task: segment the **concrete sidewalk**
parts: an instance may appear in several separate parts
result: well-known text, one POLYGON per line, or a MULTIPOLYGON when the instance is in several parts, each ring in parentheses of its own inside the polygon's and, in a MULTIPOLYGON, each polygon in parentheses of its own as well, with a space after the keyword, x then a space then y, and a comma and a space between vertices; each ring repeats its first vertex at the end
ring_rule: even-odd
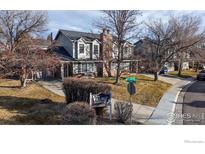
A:
MULTIPOLYGON (((159 104, 158 104, 149 120, 145 123, 148 124, 155 125, 163 125, 172 124, 173 120, 173 115, 175 111, 176 104, 177 102, 178 96, 183 87, 184 87, 192 81, 194 80, 190 78, 186 79, 178 78, 176 78, 172 76, 159 76, 159 80, 166 82, 167 82, 173 85, 162 97, 160 100, 159 104)), ((151 75, 146 75, 145 73, 145 76, 151 77, 151 75)))

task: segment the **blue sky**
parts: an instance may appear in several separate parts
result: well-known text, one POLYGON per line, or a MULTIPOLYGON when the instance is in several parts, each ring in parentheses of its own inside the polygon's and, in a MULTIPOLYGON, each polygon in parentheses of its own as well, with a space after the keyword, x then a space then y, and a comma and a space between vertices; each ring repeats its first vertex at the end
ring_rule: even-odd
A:
POLYGON ((93 25, 94 22, 99 19, 102 15, 103 14, 99 11, 48 11, 48 30, 49 32, 53 32, 55 34, 57 33, 58 29, 63 29, 80 31, 91 32, 96 31, 95 27, 93 25))
MULTIPOLYGON (((63 29, 80 31, 89 32, 97 32, 97 28, 96 30, 94 26, 94 22, 102 17, 102 13, 99 11, 66 11, 60 10, 62 11, 48 11, 48 30, 46 34, 53 32, 54 36, 57 33, 58 29, 63 29)), ((164 10, 158 11, 153 10, 151 11, 141 11, 142 15, 138 17, 138 22, 146 20, 144 21, 154 18, 162 18, 163 20, 167 20, 167 18, 171 15, 189 14, 201 16, 203 21, 205 21, 205 11, 170 11, 164 10)), ((205 28, 205 24, 203 24, 204 26, 205 28)))

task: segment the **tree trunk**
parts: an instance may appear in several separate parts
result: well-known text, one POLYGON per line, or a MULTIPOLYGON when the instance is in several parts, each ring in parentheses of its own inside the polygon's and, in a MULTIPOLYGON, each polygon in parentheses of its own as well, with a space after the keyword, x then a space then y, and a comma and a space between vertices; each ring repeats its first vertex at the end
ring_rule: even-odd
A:
POLYGON ((107 62, 109 63, 104 63, 105 69, 107 73, 108 77, 112 77, 111 68, 111 62, 107 62))
POLYGON ((120 62, 118 62, 117 65, 116 75, 116 79, 115 84, 119 84, 120 82, 120 62))
POLYGON ((28 78, 24 77, 21 77, 20 81, 21 83, 21 87, 26 87, 26 79, 28 78))
POLYGON ((108 77, 112 77, 111 71, 106 72, 108 73, 108 77))
POLYGON ((21 87, 26 87, 26 80, 28 76, 28 73, 26 68, 22 68, 20 76, 21 87))
POLYGON ((178 71, 178 75, 180 78, 182 71, 182 66, 183 62, 181 58, 179 61, 178 71))
POLYGON ((120 82, 120 67, 122 55, 123 49, 121 42, 120 44, 119 42, 118 47, 118 51, 117 64, 117 68, 116 72, 117 70, 116 75, 116 79, 115 83, 117 86, 120 82))
POLYGON ((197 72, 199 67, 199 62, 196 63, 195 72, 197 72))
POLYGON ((25 86, 24 85, 24 79, 21 77, 20 79, 21 87, 25 86))
POLYGON ((158 79, 158 72, 154 72, 154 81, 157 81, 158 79))

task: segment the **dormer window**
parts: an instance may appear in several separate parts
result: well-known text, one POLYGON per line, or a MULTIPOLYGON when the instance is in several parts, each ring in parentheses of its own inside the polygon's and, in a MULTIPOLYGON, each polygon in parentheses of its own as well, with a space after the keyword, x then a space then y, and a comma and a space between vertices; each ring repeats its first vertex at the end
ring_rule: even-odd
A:
POLYGON ((79 44, 79 53, 84 53, 84 44, 79 44))
POLYGON ((99 52, 98 45, 94 45, 94 54, 98 54, 99 52))

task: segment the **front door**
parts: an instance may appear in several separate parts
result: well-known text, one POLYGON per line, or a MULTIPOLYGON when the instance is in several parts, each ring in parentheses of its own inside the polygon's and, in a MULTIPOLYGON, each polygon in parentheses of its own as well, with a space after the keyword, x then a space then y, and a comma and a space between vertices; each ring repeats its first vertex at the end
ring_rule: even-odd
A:
POLYGON ((103 77, 103 63, 96 63, 97 75, 99 77, 103 77))

